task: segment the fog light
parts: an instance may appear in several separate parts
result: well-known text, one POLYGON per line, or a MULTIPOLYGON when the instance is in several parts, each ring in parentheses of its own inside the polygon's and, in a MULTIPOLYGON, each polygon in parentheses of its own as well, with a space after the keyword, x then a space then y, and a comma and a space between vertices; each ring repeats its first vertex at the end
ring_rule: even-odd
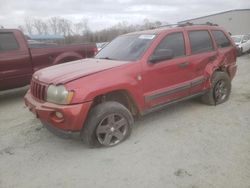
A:
POLYGON ((55 116, 59 119, 62 119, 63 118, 63 114, 60 112, 55 112, 55 116))

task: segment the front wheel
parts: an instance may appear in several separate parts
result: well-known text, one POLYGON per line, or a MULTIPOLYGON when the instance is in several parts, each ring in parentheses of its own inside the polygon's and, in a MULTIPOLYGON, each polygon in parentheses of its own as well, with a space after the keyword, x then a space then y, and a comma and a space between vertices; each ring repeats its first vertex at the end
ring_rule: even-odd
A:
POLYGON ((117 102, 104 102, 96 106, 91 110, 87 120, 81 132, 81 138, 88 146, 92 147, 96 147, 100 146, 107 147, 114 146, 120 143, 130 136, 132 128, 134 122, 132 116, 130 112, 126 107, 121 104, 117 102))
POLYGON ((201 98, 204 103, 210 105, 215 105, 223 103, 228 100, 229 97, 231 92, 231 81, 227 73, 218 71, 213 74, 212 83, 212 85, 209 91, 205 94, 201 98))

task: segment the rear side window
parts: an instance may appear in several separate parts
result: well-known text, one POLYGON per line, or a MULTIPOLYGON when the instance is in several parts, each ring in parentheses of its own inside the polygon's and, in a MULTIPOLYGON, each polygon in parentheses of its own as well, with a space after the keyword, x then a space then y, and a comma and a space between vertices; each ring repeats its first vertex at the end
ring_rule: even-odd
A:
POLYGON ((208 52, 206 51, 211 51, 215 48, 213 48, 213 44, 210 36, 208 32, 209 31, 190 31, 189 33, 189 37, 191 46, 191 50, 193 54, 197 53, 208 52))
POLYGON ((215 40, 218 47, 221 48, 230 46, 231 44, 229 40, 225 34, 223 33, 225 32, 219 31, 212 31, 212 34, 215 40))
POLYGON ((14 33, 0 33, 0 52, 7 51, 15 50, 19 49, 19 46, 13 34, 14 33))
POLYGON ((175 57, 185 56, 185 46, 183 34, 180 32, 176 33, 175 33, 167 35, 160 43, 157 48, 156 47, 155 53, 158 51, 165 50, 169 50, 173 51, 175 57))

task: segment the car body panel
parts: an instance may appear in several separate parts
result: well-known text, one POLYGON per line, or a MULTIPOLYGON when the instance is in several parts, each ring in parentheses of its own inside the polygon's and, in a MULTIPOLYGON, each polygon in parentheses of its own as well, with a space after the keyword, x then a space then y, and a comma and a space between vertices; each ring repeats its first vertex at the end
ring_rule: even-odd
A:
POLYGON ((59 84, 63 84, 78 78, 78 79, 85 76, 92 74, 124 64, 128 63, 129 62, 117 61, 103 60, 97 59, 91 58, 93 59, 86 59, 74 61, 66 64, 61 64, 46 68, 40 71, 37 71, 34 75, 34 77, 38 79, 39 77, 39 80, 46 83, 51 82, 49 83, 57 85, 59 84), (63 72, 64 74, 61 73, 63 72))
MULTIPOLYGON (((142 115, 160 106, 201 94, 207 91, 211 86, 211 81, 214 71, 218 70, 227 72, 232 80, 237 70, 236 59, 236 47, 227 32, 216 26, 188 26, 186 27, 178 27, 168 29, 164 28, 153 30, 138 32, 135 34, 152 34, 157 35, 146 51, 138 60, 129 62, 108 60, 104 60, 88 59, 81 61, 72 62, 67 65, 60 65, 50 68, 42 70, 33 75, 38 76, 38 80, 47 84, 62 84, 70 91, 74 91, 75 94, 69 106, 94 102, 97 97, 104 96, 109 93, 119 91, 124 91, 131 97, 139 112, 142 115), (211 37, 214 46, 213 50, 197 54, 192 54, 189 40, 187 32, 190 30, 207 30, 211 34, 211 30, 220 30, 227 36, 230 42, 230 46, 222 48, 217 47, 215 39, 211 37), (168 60, 163 60, 154 64, 150 63, 150 58, 156 48, 165 36, 174 32, 183 32, 186 52, 186 56, 184 56, 168 60), (184 67, 182 63, 187 63, 184 67)), ((83 124, 81 126, 84 127, 84 123, 91 107, 87 107, 86 113, 82 119, 83 124)), ((72 125, 65 123, 63 128, 69 130, 72 125)), ((27 105, 31 94, 28 92, 26 97, 27 105)), ((47 116, 40 119, 43 121, 51 117, 47 116)), ((76 119, 79 118, 79 114, 74 114, 76 119)), ((77 129, 70 131, 76 131, 78 130, 80 125, 77 125, 77 129)), ((47 106, 51 104, 46 102, 47 106)))

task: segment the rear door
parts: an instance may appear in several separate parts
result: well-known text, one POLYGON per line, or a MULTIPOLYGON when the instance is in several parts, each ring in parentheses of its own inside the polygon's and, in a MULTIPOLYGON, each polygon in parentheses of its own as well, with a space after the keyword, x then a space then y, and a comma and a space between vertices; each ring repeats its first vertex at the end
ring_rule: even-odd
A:
POLYGON ((0 32, 0 90, 10 89, 13 88, 23 86, 29 83, 31 77, 32 71, 32 67, 31 65, 29 51, 26 45, 26 42, 21 32, 17 31, 16 30, 16 35, 11 31, 5 30, 0 32))
POLYGON ((188 30, 186 34, 188 38, 190 46, 189 58, 190 66, 190 74, 192 74, 191 87, 190 91, 190 95, 193 95, 197 93, 202 92, 204 88, 204 84, 208 76, 206 76, 205 71, 206 66, 210 63, 213 63, 216 59, 217 53, 214 46, 212 38, 208 30, 188 30))
POLYGON ((174 54, 174 58, 167 60, 163 60, 156 63, 148 62, 150 61, 144 63, 143 72, 143 80, 144 96, 146 107, 148 108, 173 101, 184 97, 189 94, 190 82, 191 78, 190 69, 189 58, 186 54, 185 39, 182 31, 167 34, 159 43, 151 55, 157 54, 157 51, 164 50, 172 50, 174 54))

